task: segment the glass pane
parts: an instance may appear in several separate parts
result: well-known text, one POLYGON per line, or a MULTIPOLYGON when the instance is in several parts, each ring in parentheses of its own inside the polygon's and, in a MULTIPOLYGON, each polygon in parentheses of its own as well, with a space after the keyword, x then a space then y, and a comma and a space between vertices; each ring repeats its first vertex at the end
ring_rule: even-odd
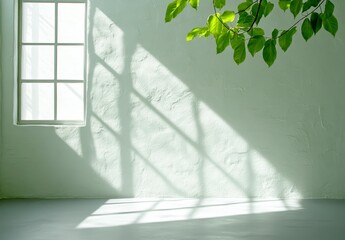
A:
POLYGON ((54 83, 22 83, 21 94, 21 120, 54 120, 54 83))
POLYGON ((57 79, 62 80, 83 80, 84 78, 84 47, 82 46, 58 46, 58 50, 57 71, 57 79))
POLYGON ((84 120, 84 84, 80 83, 57 83, 57 120, 84 120))
POLYGON ((54 46, 23 46, 22 49, 22 70, 21 68, 22 79, 54 79, 54 46))
POLYGON ((53 43, 55 39, 54 35, 55 33, 54 29, 55 27, 55 8, 54 3, 23 3, 22 22, 22 41, 26 43, 53 43))
POLYGON ((58 3, 58 43, 84 43, 85 33, 85 3, 58 3))

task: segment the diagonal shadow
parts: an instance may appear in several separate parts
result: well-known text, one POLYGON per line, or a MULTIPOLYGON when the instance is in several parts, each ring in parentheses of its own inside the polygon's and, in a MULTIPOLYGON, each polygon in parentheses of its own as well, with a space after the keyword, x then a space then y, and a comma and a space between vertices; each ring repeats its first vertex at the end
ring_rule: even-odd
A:
MULTIPOLYGON (((199 143, 193 140, 185 133, 180 129, 170 120, 165 116, 157 109, 143 96, 134 88, 132 88, 132 93, 145 104, 146 107, 152 111, 174 130, 188 143, 200 154, 201 161, 199 165, 200 169, 200 173, 199 180, 201 185, 200 186, 202 189, 204 186, 202 172, 203 158, 206 158, 213 166, 217 168, 218 171, 232 182, 236 186, 246 194, 247 192, 241 184, 216 163, 216 161, 211 158, 204 150, 202 142, 202 131, 201 126, 198 119, 198 113, 197 106, 193 106, 194 112, 196 119, 196 123, 199 135, 198 138, 199 143)), ((98 57, 96 57, 99 63, 103 66, 116 77, 121 79, 123 77, 114 71, 108 64, 98 57)), ((107 125, 107 129, 111 131, 114 135, 119 137, 120 135, 115 132, 107 125)), ((100 117, 94 114, 97 119, 105 124, 100 117)), ((143 159, 142 155, 136 150, 134 151, 143 159)), ((201 196, 203 196, 203 190, 201 189, 201 196)), ((155 172, 157 173, 159 172, 155 167, 155 172)), ((148 163, 148 159, 144 162, 148 163)), ((168 181, 165 177, 164 180, 168 181)), ((183 196, 187 196, 184 193, 183 196)), ((153 165, 150 166, 153 168, 153 165)), ((171 184, 168 185, 172 186, 171 184)))
MULTIPOLYGON (((217 58, 212 54, 207 42, 196 42, 188 46, 183 40, 181 32, 187 32, 191 28, 184 23, 189 20, 185 15, 176 20, 174 25, 164 25, 162 20, 166 2, 144 5, 139 3, 146 11, 137 12, 133 3, 126 3, 101 1, 96 6, 118 25, 125 33, 139 31, 138 42, 180 79, 184 82, 197 98, 204 102, 224 120, 246 139, 251 147, 262 154, 277 170, 280 174, 292 182, 289 192, 276 184, 278 195, 284 197, 286 193, 300 189, 312 189, 306 192, 306 196, 314 196, 319 190, 318 183, 330 187, 329 178, 332 172, 320 170, 327 165, 323 159, 327 159, 329 153, 332 164, 339 162, 340 155, 336 151, 344 152, 338 146, 337 140, 342 139, 341 134, 337 131, 345 118, 344 113, 338 114, 339 104, 333 104, 342 98, 342 89, 345 89, 345 84, 338 81, 337 73, 345 62, 339 53, 333 53, 337 61, 333 63, 326 64, 313 61, 316 73, 320 78, 311 82, 309 74, 298 68, 293 73, 289 69, 297 67, 293 55, 289 55, 268 72, 265 64, 249 61, 251 71, 246 71, 247 65, 236 67, 230 63, 230 56, 223 55, 217 58), (329 78, 327 68, 334 70, 331 74, 332 78, 331 89, 327 86, 331 83, 322 81, 322 77, 329 78), (323 145, 328 146, 318 151, 318 147, 323 145), (206 61, 204 55, 211 56, 206 61), (128 15, 120 14, 129 11, 128 15), (335 122, 331 123, 332 117, 335 122)), ((174 125, 162 114, 151 106, 146 99, 133 89, 135 95, 174 129, 174 125)), ((178 133, 191 145, 198 149, 198 145, 182 132, 175 128, 178 133)), ((291 54, 296 54, 305 47, 297 45, 291 54)), ((212 159, 199 149, 205 158, 212 163, 212 159)), ((331 181, 340 181, 344 178, 337 173, 337 178, 331 181)), ((329 40, 321 36, 320 45, 329 40)), ((325 49, 320 49, 320 54, 326 55, 325 49)), ((248 171, 252 172, 253 165, 248 165, 248 171)), ((340 38, 345 38, 342 31, 340 38)), ((307 48, 306 53, 312 55, 307 48)))

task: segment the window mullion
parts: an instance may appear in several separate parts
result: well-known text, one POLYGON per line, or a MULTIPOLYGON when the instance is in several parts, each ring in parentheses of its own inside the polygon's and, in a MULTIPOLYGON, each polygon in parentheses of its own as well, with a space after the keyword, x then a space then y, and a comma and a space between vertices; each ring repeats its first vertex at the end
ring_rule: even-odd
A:
POLYGON ((19 3, 19 8, 18 15, 19 13, 18 24, 19 27, 18 32, 18 64, 17 73, 18 71, 17 78, 17 85, 18 89, 17 104, 18 105, 17 110, 17 122, 22 119, 21 112, 21 105, 22 97, 21 99, 22 91, 22 83, 21 79, 22 71, 21 72, 22 64, 22 3, 23 5, 22 0, 20 0, 19 3))
POLYGON ((58 43, 57 45, 58 39, 58 3, 56 0, 55 5, 55 34, 54 53, 54 119, 56 122, 57 118, 57 49, 58 43))

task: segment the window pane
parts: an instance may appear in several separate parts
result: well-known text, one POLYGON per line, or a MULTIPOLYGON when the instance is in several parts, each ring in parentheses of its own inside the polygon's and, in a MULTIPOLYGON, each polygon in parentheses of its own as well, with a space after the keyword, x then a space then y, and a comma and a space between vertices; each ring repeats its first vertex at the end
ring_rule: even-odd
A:
POLYGON ((54 3, 23 3, 22 28, 22 38, 23 42, 34 43, 53 43, 55 38, 54 36, 55 32, 54 30, 55 26, 55 8, 54 3))
POLYGON ((83 80, 84 78, 84 47, 82 46, 58 46, 58 50, 57 73, 57 79, 60 80, 83 80))
POLYGON ((21 120, 54 120, 54 83, 22 83, 21 94, 21 120))
POLYGON ((84 89, 82 83, 58 83, 57 86, 57 120, 84 120, 84 104, 83 106, 84 98, 84 89))
POLYGON ((22 69, 21 73, 22 75, 22 79, 54 79, 54 46, 22 46, 22 69))
POLYGON ((58 3, 58 43, 84 43, 85 33, 85 3, 58 3))

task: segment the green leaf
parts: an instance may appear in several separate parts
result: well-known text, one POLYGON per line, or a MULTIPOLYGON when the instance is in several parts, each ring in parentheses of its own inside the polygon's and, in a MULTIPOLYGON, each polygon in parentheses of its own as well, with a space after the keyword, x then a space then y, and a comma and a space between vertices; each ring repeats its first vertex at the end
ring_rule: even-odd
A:
POLYGON ((334 9, 334 5, 331 1, 327 0, 325 5, 325 9, 324 13, 326 18, 328 18, 333 15, 334 9))
POLYGON ((323 19, 323 25, 324 29, 330 33, 334 36, 335 36, 337 31, 338 31, 338 22, 335 16, 332 15, 332 16, 323 19))
POLYGON ((264 46, 265 42, 265 38, 263 36, 257 35, 258 36, 254 36, 249 39, 248 44, 247 46, 249 51, 253 57, 257 52, 261 51, 261 50, 264 46))
POLYGON ((274 7, 274 4, 270 2, 268 2, 264 10, 264 16, 267 17, 272 11, 274 7))
POLYGON ((321 29, 322 25, 322 19, 318 13, 314 12, 311 15, 311 24, 314 34, 315 34, 321 29))
POLYGON ((255 17, 252 15, 250 15, 246 12, 242 12, 241 14, 240 12, 239 20, 237 22, 237 27, 244 28, 249 28, 252 24, 254 20, 255 17))
POLYGON ((223 22, 233 22, 235 18, 235 12, 233 11, 224 11, 222 15, 221 16, 221 20, 222 18, 223 22))
POLYGON ((314 32, 313 33, 313 29, 310 21, 308 18, 306 18, 303 23, 301 29, 302 31, 302 35, 305 40, 308 41, 308 39, 310 39, 314 32))
POLYGON ((284 11, 286 11, 290 6, 291 0, 279 0, 279 7, 284 11))
POLYGON ((227 46, 228 48, 230 41, 230 31, 226 31, 228 32, 225 32, 220 35, 219 36, 216 40, 217 50, 217 54, 221 53, 222 52, 226 49, 227 46))
POLYGON ((263 29, 259 28, 253 28, 247 33, 251 36, 261 36, 265 35, 265 33, 263 29))
POLYGON ((238 5, 238 12, 242 12, 248 9, 252 4, 253 3, 249 1, 245 1, 247 2, 244 2, 238 5))
POLYGON ((311 6, 316 7, 317 7, 321 0, 307 0, 310 1, 311 6))
POLYGON ((199 0, 188 0, 190 5, 195 9, 197 10, 199 4, 199 0))
POLYGON ((202 27, 204 28, 195 28, 193 29, 187 34, 186 39, 187 41, 191 41, 192 40, 197 36, 204 36, 206 37, 209 31, 207 27, 202 27))
POLYGON ((278 37, 278 33, 279 33, 278 29, 274 29, 272 32, 272 39, 276 39, 278 37))
POLYGON ((224 29, 225 28, 223 24, 218 18, 220 15, 218 12, 217 14, 218 17, 217 17, 214 15, 209 16, 208 21, 208 25, 210 33, 214 35, 216 39, 223 31, 224 29))
POLYGON ((220 9, 224 7, 226 3, 226 0, 214 0, 214 4, 216 8, 220 9))
POLYGON ((236 63, 238 64, 242 63, 245 59, 246 57, 245 38, 244 34, 235 34, 230 40, 231 46, 234 50, 233 58, 236 63))
POLYGON ((304 3, 303 4, 302 12, 304 12, 310 9, 311 7, 312 6, 310 1, 308 1, 304 3))
POLYGON ((259 5, 260 4, 256 3, 252 5, 251 9, 251 13, 254 17, 256 15, 259 5))
POLYGON ((169 22, 184 10, 185 6, 186 6, 187 0, 176 0, 172 2, 168 5, 166 12, 165 18, 165 22, 169 22))
POLYGON ((303 3, 302 13, 303 12, 304 12, 308 10, 312 7, 317 7, 321 0, 307 0, 307 1, 303 3))
POLYGON ((290 46, 292 42, 292 38, 293 36, 297 31, 296 27, 295 27, 288 31, 283 31, 280 36, 279 39, 279 44, 283 51, 285 52, 290 46))
POLYGON ((266 62, 269 67, 273 64, 275 60, 277 55, 276 46, 276 40, 272 39, 270 39, 266 41, 265 44, 263 51, 263 58, 265 62, 266 62))
POLYGON ((291 4, 290 5, 290 9, 291 13, 294 15, 295 19, 296 17, 300 12, 302 8, 303 4, 303 1, 301 0, 292 0, 291 4))
POLYGON ((233 38, 230 38, 231 47, 235 50, 235 48, 236 48, 245 41, 245 37, 244 34, 234 34, 233 38))
POLYGON ((241 40, 241 42, 234 50, 233 58, 235 62, 239 65, 240 64, 244 61, 246 57, 246 52, 245 41, 244 38, 242 42, 241 40))

